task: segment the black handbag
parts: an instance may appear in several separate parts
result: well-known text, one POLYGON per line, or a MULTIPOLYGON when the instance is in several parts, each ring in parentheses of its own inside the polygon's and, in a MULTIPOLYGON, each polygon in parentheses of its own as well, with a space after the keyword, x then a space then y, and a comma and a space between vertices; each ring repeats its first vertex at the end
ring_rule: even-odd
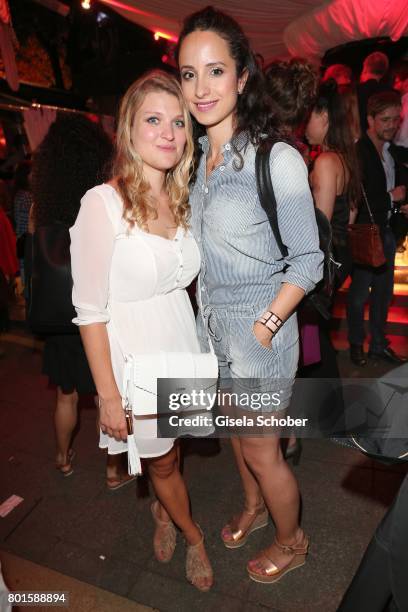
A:
POLYGON ((62 224, 54 224, 49 226, 42 226, 36 229, 32 238, 31 262, 32 266, 30 285, 30 290, 28 316, 28 322, 32 332, 39 334, 71 334, 78 333, 77 327, 71 321, 76 315, 72 302, 72 286, 69 227, 62 224))

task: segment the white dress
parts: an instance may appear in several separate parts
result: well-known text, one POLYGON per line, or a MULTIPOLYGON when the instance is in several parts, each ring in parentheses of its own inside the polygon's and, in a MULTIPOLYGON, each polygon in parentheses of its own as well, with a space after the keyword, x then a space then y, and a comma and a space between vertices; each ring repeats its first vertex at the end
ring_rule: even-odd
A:
MULTIPOLYGON (((185 289, 198 273, 200 265, 200 254, 195 241, 190 232, 179 227, 174 238, 170 240, 143 231, 136 226, 132 230, 122 217, 123 203, 117 191, 108 184, 102 184, 88 191, 81 200, 81 207, 75 224, 71 229, 71 259, 73 282, 73 301, 77 314, 74 324, 84 325, 100 322, 106 323, 109 340, 113 370, 119 393, 121 389, 125 354, 145 352, 153 353, 162 350, 200 352, 193 312, 188 295, 185 289)), ((171 449, 175 440, 156 438, 156 418, 133 421, 137 447, 141 457, 151 457, 163 455, 171 449)), ((127 443, 113 438, 101 432, 99 447, 108 449, 109 455, 127 451, 127 443)))

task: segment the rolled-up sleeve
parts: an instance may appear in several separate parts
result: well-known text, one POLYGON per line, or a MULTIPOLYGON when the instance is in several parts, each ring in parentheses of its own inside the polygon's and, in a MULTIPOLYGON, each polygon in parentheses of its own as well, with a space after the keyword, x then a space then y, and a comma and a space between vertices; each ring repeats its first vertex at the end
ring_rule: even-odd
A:
POLYGON ((278 222, 282 240, 288 251, 285 261, 287 265, 282 282, 290 283, 299 287, 308 294, 323 277, 323 265, 324 255, 319 246, 319 238, 312 195, 309 186, 307 168, 299 152, 285 143, 276 143, 271 152, 270 165, 272 182, 277 204, 278 222))
POLYGON ((76 222, 70 230, 71 242, 71 261, 73 284, 72 300, 78 316, 72 321, 76 326, 109 321, 109 313, 107 309, 109 289, 109 276, 115 238, 114 227, 106 209, 105 200, 94 190, 89 190, 81 200, 81 207, 76 222))

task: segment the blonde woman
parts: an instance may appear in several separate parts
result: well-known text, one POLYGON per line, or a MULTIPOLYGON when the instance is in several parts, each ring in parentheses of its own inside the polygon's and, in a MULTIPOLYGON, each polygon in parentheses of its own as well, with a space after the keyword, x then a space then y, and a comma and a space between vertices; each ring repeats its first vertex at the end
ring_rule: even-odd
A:
MULTIPOLYGON (((71 231, 71 250, 74 285, 73 298, 81 334, 100 400, 101 446, 111 454, 125 452, 127 431, 120 393, 125 354, 165 350, 200 352, 193 313, 185 288, 199 272, 200 260, 198 248, 188 229, 188 184, 192 165, 193 147, 191 122, 177 80, 162 72, 150 72, 134 83, 125 94, 120 108, 113 176, 109 182, 95 187, 85 194, 77 220, 71 231)), ((187 491, 178 466, 177 447, 174 440, 156 437, 156 418, 135 419, 134 428, 139 455, 145 458, 158 501, 152 503, 152 512, 156 525, 154 544, 156 558, 162 562, 170 562, 176 543, 175 524, 182 532, 187 544, 186 578, 199 590, 206 591, 212 586, 212 571, 204 546, 202 532, 191 516, 187 491)))

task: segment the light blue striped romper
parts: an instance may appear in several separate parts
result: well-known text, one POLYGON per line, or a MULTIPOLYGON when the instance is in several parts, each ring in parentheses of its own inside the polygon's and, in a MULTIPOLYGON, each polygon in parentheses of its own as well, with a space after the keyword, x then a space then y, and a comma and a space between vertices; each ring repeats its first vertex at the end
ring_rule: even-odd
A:
POLYGON ((224 145, 224 160, 206 179, 206 158, 209 148, 208 137, 201 137, 200 143, 204 153, 201 157, 195 182, 190 194, 192 230, 200 249, 202 262, 198 286, 198 302, 201 306, 203 317, 197 317, 198 333, 204 350, 208 350, 203 318, 219 361, 221 387, 232 387, 235 392, 263 392, 280 394, 280 404, 265 409, 271 411, 287 408, 298 363, 298 327, 295 313, 286 321, 272 341, 272 348, 263 347, 253 334, 253 323, 267 308, 278 292, 282 281, 294 284, 309 292, 323 276, 323 254, 320 250, 312 197, 309 186, 307 169, 301 156, 294 148, 283 142, 274 145, 271 154, 271 173, 277 204, 279 225, 282 239, 288 250, 288 257, 282 259, 267 217, 259 202, 255 173, 255 148, 248 140, 244 132, 235 139, 235 144, 245 163, 240 171, 233 167, 235 155, 230 142, 224 145))

